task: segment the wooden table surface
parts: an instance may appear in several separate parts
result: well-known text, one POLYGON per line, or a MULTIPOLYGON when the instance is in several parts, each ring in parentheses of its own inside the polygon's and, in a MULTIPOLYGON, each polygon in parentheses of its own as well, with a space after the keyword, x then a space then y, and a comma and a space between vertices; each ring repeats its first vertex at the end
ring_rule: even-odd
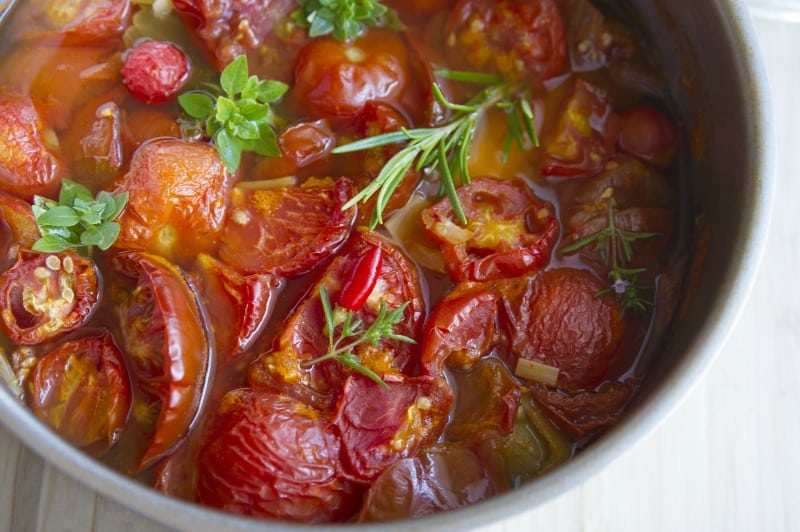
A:
MULTIPOLYGON (((771 80, 779 153, 776 210, 765 259, 749 302, 729 342, 706 376, 668 420, 631 451, 582 486, 541 507, 479 530, 483 532, 514 530, 647 532, 676 531, 800 531, 800 289, 794 278, 800 265, 800 63, 800 25, 759 20, 755 21, 771 80)), ((16 438, 0 427, 0 531, 160 531, 167 530, 71 480, 27 450, 16 438)))

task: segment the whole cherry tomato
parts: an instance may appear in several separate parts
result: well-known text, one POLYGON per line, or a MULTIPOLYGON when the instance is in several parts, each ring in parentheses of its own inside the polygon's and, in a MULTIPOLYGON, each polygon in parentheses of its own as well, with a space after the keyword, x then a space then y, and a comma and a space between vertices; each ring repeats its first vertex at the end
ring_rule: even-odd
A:
POLYGON ((41 253, 22 249, 16 264, 0 276, 0 314, 4 331, 13 343, 25 345, 35 345, 61 336, 85 324, 96 310, 100 297, 100 287, 97 269, 93 261, 70 251, 55 253, 41 253))
POLYGON ((537 84, 562 72, 566 62, 566 42, 561 16, 554 0, 461 0, 451 11, 445 28, 449 58, 461 68, 468 70, 489 70, 494 71, 509 79, 530 81, 537 84))
POLYGON ((63 437, 75 445, 81 447, 93 446, 94 451, 103 452, 116 443, 126 423, 131 404, 131 391, 129 379, 122 356, 109 332, 102 332, 63 342, 38 360, 27 381, 27 392, 28 402, 35 414, 63 437))
POLYGON ((47 144, 46 128, 31 100, 24 97, 0 93, 0 149, 0 189, 15 195, 28 201, 32 200, 33 194, 54 197, 58 190, 62 178, 66 176, 67 171, 60 159, 47 144))
MULTIPOLYGON (((341 363, 330 360, 306 367, 304 363, 327 354, 330 340, 324 330, 325 322, 320 295, 320 285, 325 287, 332 305, 338 304, 343 285, 349 281, 356 266, 373 247, 380 246, 383 250, 379 274, 374 288, 361 308, 353 313, 353 319, 359 319, 365 328, 373 323, 383 301, 389 311, 407 302, 403 320, 394 327, 393 332, 415 339, 420 338, 425 309, 416 268, 398 249, 376 234, 364 232, 355 234, 344 249, 326 269, 318 283, 288 317, 278 338, 276 349, 260 356, 249 368, 248 381, 252 386, 271 388, 293 396, 323 411, 332 411, 340 397, 345 381, 352 372, 341 363)), ((381 376, 397 374, 411 374, 418 362, 416 345, 385 338, 378 347, 368 343, 358 346, 355 351, 362 364, 381 376)), ((334 334, 341 330, 339 325, 334 334)))
POLYGON ((180 264, 190 264, 198 252, 210 252, 216 248, 228 208, 227 198, 232 182, 217 151, 210 145, 174 139, 155 139, 139 147, 134 154, 128 171, 116 188, 116 193, 127 191, 131 194, 126 208, 119 220, 121 228, 115 247, 119 249, 141 249, 161 255, 180 264))
POLYGON ((551 136, 545 136, 544 144, 544 155, 541 165, 541 174, 546 177, 565 178, 576 178, 590 176, 600 172, 613 154, 619 128, 619 117, 613 113, 609 97, 605 91, 577 77, 562 107, 556 130, 551 136))
POLYGON ((178 269, 161 257, 142 252, 128 252, 114 256, 111 284, 112 295, 122 336, 122 343, 135 386, 154 401, 160 401, 158 420, 152 438, 140 462, 140 469, 145 469, 170 452, 190 430, 200 411, 209 374, 211 350, 202 311, 194 293, 178 269))
POLYGON ((306 273, 341 247, 350 234, 355 216, 355 207, 342 211, 342 207, 354 194, 351 182, 345 177, 335 181, 312 178, 299 187, 283 187, 251 190, 241 187, 234 188, 231 195, 231 205, 221 238, 220 257, 226 263, 245 273, 263 273, 285 277, 291 277, 306 273))
POLYGON ((314 117, 336 117, 356 114, 368 101, 381 101, 399 105, 409 82, 408 78, 409 58, 405 44, 396 33, 386 30, 374 29, 351 41, 342 42, 328 36, 312 40, 301 50, 296 59, 294 68, 295 84, 292 91, 295 99, 314 117))
POLYGON ((271 315, 280 286, 279 279, 263 274, 243 275, 210 256, 206 254, 199 254, 192 271, 199 280, 198 286, 207 310, 214 333, 218 355, 221 359, 234 360, 247 350, 259 336, 271 315))
POLYGON ((342 521, 352 516, 361 505, 361 491, 357 486, 341 477, 340 442, 327 428, 327 420, 321 413, 298 401, 282 395, 249 389, 239 389, 230 392, 225 396, 208 429, 198 459, 197 500, 204 504, 240 514, 300 522, 319 522, 342 521))
POLYGON ((29 203, 7 193, 0 191, 0 272, 4 271, 16 262, 21 249, 31 247, 41 236, 37 223, 29 203))
POLYGON ((498 451, 493 445, 485 443, 459 443, 433 446, 425 449, 416 457, 403 459, 388 468, 372 485, 366 497, 363 510, 359 515, 359 523, 384 522, 424 516, 473 505, 510 489, 498 451))
POLYGON ((131 0, 80 0, 73 2, 65 2, 58 0, 29 0, 23 9, 21 29, 22 37, 28 39, 52 38, 56 42, 73 45, 82 45, 103 43, 120 37, 130 23, 131 7, 131 0))
POLYGON ((420 449, 437 441, 445 426, 454 396, 446 380, 440 377, 407 377, 403 375, 395 375, 384 378, 388 389, 363 376, 350 376, 346 382, 331 425, 342 440, 342 454, 346 467, 345 472, 357 481, 373 482, 387 467, 401 459, 416 455, 420 449))
POLYGON ((450 202, 446 199, 423 211, 422 220, 428 236, 442 248, 448 270, 455 281, 482 281, 519 276, 536 270, 545 262, 558 235, 558 225, 552 205, 535 197, 525 183, 520 180, 498 181, 481 177, 458 189, 457 193, 467 220, 466 226, 460 226, 450 202))
POLYGON ((629 109, 620 114, 620 128, 618 142, 621 149, 628 153, 657 166, 668 166, 674 159, 678 150, 678 132, 674 123, 660 111, 650 106, 642 106, 629 109))
POLYGON ((125 53, 122 71, 122 80, 124 85, 135 98, 146 103, 158 104, 167 102, 178 94, 188 82, 191 74, 191 66, 188 57, 185 52, 172 43, 164 41, 150 40, 143 40, 125 53))

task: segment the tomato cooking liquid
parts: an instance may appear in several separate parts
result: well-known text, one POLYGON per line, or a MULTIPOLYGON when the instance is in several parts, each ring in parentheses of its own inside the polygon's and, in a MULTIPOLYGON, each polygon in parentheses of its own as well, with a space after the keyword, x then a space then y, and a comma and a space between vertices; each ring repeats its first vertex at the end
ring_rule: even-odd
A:
POLYGON ((109 466, 165 493, 228 512, 296 522, 372 522, 414 517, 473 504, 544 475, 613 426, 635 394, 668 329, 682 290, 690 214, 680 167, 680 132, 666 83, 630 20, 588 0, 459 0, 366 2, 369 13, 330 17, 313 2, 246 0, 240 2, 103 0, 85 5, 38 0, 22 4, 0 38, 0 338, 10 387, 42 423, 109 466))

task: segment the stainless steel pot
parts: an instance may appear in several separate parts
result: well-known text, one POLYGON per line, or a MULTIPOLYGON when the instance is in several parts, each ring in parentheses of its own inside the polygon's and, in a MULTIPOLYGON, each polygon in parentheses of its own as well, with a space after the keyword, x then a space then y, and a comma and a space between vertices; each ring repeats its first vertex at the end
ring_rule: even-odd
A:
MULTIPOLYGON (((633 10, 649 38, 653 52, 673 75, 672 97, 688 125, 693 140, 685 171, 689 173, 693 201, 699 204, 710 237, 704 258, 698 257, 693 266, 694 283, 684 307, 652 366, 647 382, 621 422, 578 456, 556 470, 520 488, 472 507, 409 522, 384 524, 377 527, 388 530, 428 530, 478 526, 532 508, 584 482, 631 447, 667 416, 703 375, 733 327, 751 287, 766 238, 773 187, 773 140, 766 79, 746 7, 737 0, 628 0, 626 9, 633 10)), ((271 530, 301 530, 305 527, 232 516, 164 496, 106 468, 57 437, 6 393, 0 393, 0 421, 42 457, 101 493, 153 519, 175 528, 195 531, 248 530, 268 525, 271 530)))

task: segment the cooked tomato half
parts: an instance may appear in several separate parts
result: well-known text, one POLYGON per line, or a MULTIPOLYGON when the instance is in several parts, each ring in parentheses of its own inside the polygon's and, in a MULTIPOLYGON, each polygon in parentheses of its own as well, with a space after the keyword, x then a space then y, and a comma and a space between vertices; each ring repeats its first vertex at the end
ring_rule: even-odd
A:
POLYGON ((316 410, 298 401, 282 395, 248 389, 239 389, 227 393, 206 434, 198 459, 197 501, 234 513, 299 522, 325 522, 346 520, 357 511, 361 503, 361 489, 341 477, 340 448, 339 440, 326 428, 327 420, 316 410))
POLYGON ((134 154, 128 171, 116 188, 115 193, 130 191, 130 199, 120 220, 121 232, 114 246, 119 249, 142 249, 162 256, 183 265, 188 265, 199 252, 211 252, 216 248, 228 208, 227 198, 232 182, 216 149, 210 145, 175 139, 157 139, 142 145, 134 154))
POLYGON ((619 131, 619 118, 612 110, 609 97, 605 91, 581 79, 577 78, 562 108, 555 132, 544 141, 544 154, 541 165, 541 174, 546 177, 563 178, 575 178, 591 176, 601 171, 614 152, 614 147, 619 131))
POLYGON ((564 70, 566 62, 566 42, 561 16, 555 2, 550 0, 460 0, 451 11, 445 31, 447 36, 449 58, 464 70, 491 70, 513 80, 528 80, 537 83, 559 74, 564 70))
POLYGON ((465 186, 460 187, 457 192, 467 220, 466 225, 461 226, 448 200, 444 199, 422 212, 422 219, 429 237, 441 246, 450 275, 456 281, 483 281, 523 275, 535 271, 545 262, 558 235, 558 224, 552 205, 535 197, 525 183, 520 180, 498 181, 486 178, 480 178, 465 186))
POLYGON ((101 289, 98 277, 98 271, 93 261, 70 251, 55 253, 42 253, 21 249, 18 262, 0 276, 0 313, 4 330, 12 342, 23 345, 35 345, 61 336, 85 324, 94 312, 99 302, 101 289))
POLYGON ((64 342, 38 360, 27 381, 27 401, 36 415, 73 444, 80 447, 93 446, 98 453, 106 450, 116 442, 126 423, 131 404, 131 390, 128 374, 121 354, 109 332, 100 333, 64 342))
POLYGON ((134 385, 154 401, 160 401, 159 414, 153 436, 140 462, 140 469, 146 469, 172 450, 186 434, 193 424, 200 409, 209 372, 211 351, 202 313, 194 293, 179 270, 161 257, 142 252, 126 252, 114 257, 111 290, 122 335, 122 343, 132 374, 134 385))
POLYGON ((22 31, 23 38, 38 39, 52 37, 65 44, 81 45, 102 43, 120 37, 129 23, 131 8, 131 0, 80 0, 72 2, 65 2, 58 0, 29 0, 26 4, 24 18, 26 22, 22 31))
POLYGON ((342 438, 342 449, 347 474, 356 480, 368 483, 373 481, 390 465, 404 458, 415 456, 422 447, 435 443, 443 431, 454 397, 449 385, 442 377, 409 377, 398 375, 384 378, 388 389, 360 375, 350 377, 346 382, 331 425, 342 438))
POLYGON ((575 437, 580 438, 607 427, 613 425, 633 395, 633 387, 628 384, 617 382, 610 382, 597 390, 572 393, 543 386, 537 385, 532 388, 532 396, 560 427, 575 437))
POLYGON ((198 286, 214 332, 218 356, 223 360, 234 360, 250 347, 263 330, 271 314, 280 285, 279 280, 266 274, 243 275, 210 256, 202 253, 197 258, 192 272, 199 280, 198 286))
POLYGON ((54 197, 57 193, 62 178, 66 176, 66 168, 56 154, 48 146, 44 135, 47 129, 30 99, 14 95, 0 93, 0 160, 0 190, 8 192, 28 201, 35 195, 54 197))
POLYGON ((576 72, 594 71, 607 66, 612 61, 629 59, 636 53, 636 46, 629 33, 622 27, 608 20, 603 13, 588 0, 570 0, 562 3, 562 11, 569 49, 572 70, 576 72))
MULTIPOLYGON (((254 387, 269 387, 294 396, 324 411, 332 411, 340 397, 346 379, 352 372, 341 363, 330 360, 307 367, 303 363, 327 354, 330 340, 324 330, 325 323, 319 287, 324 284, 332 305, 337 305, 344 285, 350 281, 357 264, 376 246, 382 247, 382 259, 375 283, 362 307, 354 313, 354 319, 359 319, 365 328, 375 321, 382 301, 390 311, 408 301, 403 320, 394 327, 394 333, 419 340, 425 311, 416 269, 400 251, 375 233, 356 233, 345 249, 324 272, 320 281, 289 316, 279 336, 277 347, 274 351, 261 355, 249 368, 248 380, 254 387)), ((381 376, 403 373, 409 376, 418 363, 418 346, 396 340, 386 339, 377 347, 368 343, 357 346, 355 352, 362 364, 381 376)), ((339 333, 341 326, 337 326, 335 333, 339 333)))
POLYGON ((374 483, 368 493, 362 511, 359 515, 359 522, 383 522, 424 516, 472 505, 510 489, 496 448, 487 443, 469 444, 458 443, 433 446, 422 451, 417 457, 400 460, 385 471, 374 483))
POLYGON ((238 187, 232 190, 230 213, 225 224, 219 255, 223 261, 243 272, 250 273, 263 273, 285 277, 291 277, 306 273, 341 247, 349 236, 355 215, 355 208, 342 211, 342 207, 354 194, 351 182, 345 177, 335 181, 314 179, 307 181, 302 187, 283 187, 254 190, 238 187))
POLYGON ((672 163, 678 151, 679 137, 677 127, 670 118, 656 108, 649 106, 639 106, 627 110, 621 113, 618 143, 621 149, 649 163, 659 166, 667 166, 672 163))
POLYGON ((293 97, 310 113, 317 117, 336 117, 356 114, 368 101, 382 101, 399 105, 409 80, 409 63, 408 52, 405 45, 395 32, 381 29, 372 29, 354 40, 342 42, 330 37, 323 37, 310 41, 300 52, 296 59, 294 68, 295 84, 292 90, 293 97))
POLYGON ((0 272, 4 271, 16 262, 21 248, 30 248, 41 236, 39 229, 29 203, 7 193, 0 191, 0 272))

